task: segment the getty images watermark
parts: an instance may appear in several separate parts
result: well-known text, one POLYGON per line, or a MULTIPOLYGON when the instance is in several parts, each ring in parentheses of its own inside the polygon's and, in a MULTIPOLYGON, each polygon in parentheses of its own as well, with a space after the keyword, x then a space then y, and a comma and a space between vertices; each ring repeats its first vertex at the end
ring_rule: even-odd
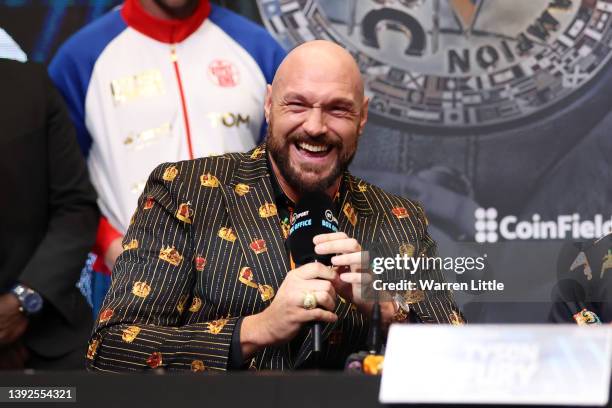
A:
POLYGON ((475 239, 477 243, 498 242, 501 238, 505 240, 533 240, 562 239, 593 239, 612 233, 612 216, 606 219, 602 214, 595 215, 592 220, 582 220, 580 214, 575 213, 570 215, 558 215, 556 220, 543 220, 539 214, 533 214, 530 220, 520 220, 516 215, 506 215, 498 221, 498 211, 494 208, 478 208, 475 212, 475 226, 476 232, 475 239))

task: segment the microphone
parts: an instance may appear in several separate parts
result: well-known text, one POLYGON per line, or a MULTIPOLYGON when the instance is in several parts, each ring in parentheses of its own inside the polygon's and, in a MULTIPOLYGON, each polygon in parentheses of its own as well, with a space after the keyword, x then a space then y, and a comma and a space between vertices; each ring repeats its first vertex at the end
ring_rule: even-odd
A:
MULTIPOLYGON (((325 265, 331 265, 331 261, 332 255, 320 255, 315 253, 313 239, 316 235, 338 231, 338 222, 333 210, 334 207, 331 198, 323 192, 305 193, 297 204, 294 212, 291 217, 288 241, 291 256, 296 266, 301 266, 311 262, 319 262, 325 265)), ((315 322, 312 327, 313 351, 317 361, 322 350, 322 326, 320 322, 315 322)))

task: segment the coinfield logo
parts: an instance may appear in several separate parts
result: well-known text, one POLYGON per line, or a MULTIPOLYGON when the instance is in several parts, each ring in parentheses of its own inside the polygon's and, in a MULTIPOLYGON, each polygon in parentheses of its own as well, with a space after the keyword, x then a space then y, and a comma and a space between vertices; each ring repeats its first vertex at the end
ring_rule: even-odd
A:
POLYGON ((542 220, 539 214, 533 214, 530 220, 519 220, 515 215, 508 215, 498 220, 498 211, 494 208, 478 208, 475 212, 475 227, 476 231, 475 240, 480 243, 491 242, 497 242, 501 238, 505 240, 561 239, 595 239, 612 232, 612 216, 606 219, 599 213, 591 219, 582 220, 579 214, 575 213, 570 215, 559 215, 556 220, 542 220))

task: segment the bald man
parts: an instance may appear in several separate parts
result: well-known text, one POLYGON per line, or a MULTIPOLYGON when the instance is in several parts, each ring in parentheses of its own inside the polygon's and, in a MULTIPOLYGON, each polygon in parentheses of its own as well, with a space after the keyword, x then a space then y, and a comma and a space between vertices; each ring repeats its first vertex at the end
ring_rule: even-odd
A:
MULTIPOLYGON (((341 368, 349 354, 364 349, 372 304, 361 296, 363 277, 359 269, 362 245, 380 241, 396 247, 407 244, 415 254, 435 255, 435 244, 427 232, 427 221, 420 204, 397 197, 354 177, 347 171, 367 119, 368 100, 364 95, 362 79, 355 61, 345 50, 329 42, 315 41, 299 46, 286 57, 267 89, 264 110, 269 125, 266 143, 245 154, 232 154, 161 165, 152 172, 122 245, 125 249, 114 270, 112 285, 106 297, 87 354, 90 369, 106 371, 136 371, 161 368, 169 370, 290 369, 311 367, 314 360, 309 324, 315 321, 322 322, 322 349, 317 362, 322 368, 341 368), (292 266, 286 244, 292 210, 304 193, 323 192, 333 199, 340 232, 314 237, 316 254, 333 254, 331 268, 315 262, 298 267, 292 266)), ((462 324, 463 318, 448 291, 426 292, 416 290, 381 304, 383 329, 393 321, 462 324)), ((441 272, 433 270, 429 278, 442 281, 441 272)))

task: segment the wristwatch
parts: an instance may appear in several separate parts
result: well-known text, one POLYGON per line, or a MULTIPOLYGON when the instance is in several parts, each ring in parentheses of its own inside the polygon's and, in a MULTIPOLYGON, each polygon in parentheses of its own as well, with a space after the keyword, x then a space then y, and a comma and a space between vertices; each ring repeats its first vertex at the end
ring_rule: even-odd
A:
POLYGON ((43 298, 36 291, 21 284, 17 284, 10 290, 18 299, 21 305, 19 311, 27 315, 32 315, 38 313, 42 309, 43 303, 43 298))

